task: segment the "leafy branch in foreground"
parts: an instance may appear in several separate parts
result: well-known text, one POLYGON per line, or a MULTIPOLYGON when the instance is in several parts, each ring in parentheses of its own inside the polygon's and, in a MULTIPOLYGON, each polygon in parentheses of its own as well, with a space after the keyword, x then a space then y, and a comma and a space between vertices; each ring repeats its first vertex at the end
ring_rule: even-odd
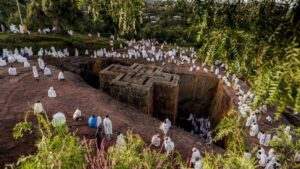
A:
POLYGON ((236 113, 233 109, 228 112, 228 115, 223 118, 217 126, 215 130, 216 130, 216 135, 213 140, 216 141, 220 141, 224 139, 226 140, 225 142, 227 149, 232 150, 230 151, 238 153, 242 153, 245 151, 246 147, 246 142, 245 138, 246 138, 244 126, 241 124, 244 124, 241 116, 240 113, 236 113))
POLYGON ((282 166, 282 168, 290 168, 295 169, 300 167, 300 163, 295 161, 295 157, 296 153, 299 153, 300 149, 300 128, 298 127, 292 127, 288 133, 286 127, 286 126, 281 125, 278 129, 274 129, 273 133, 276 134, 277 138, 271 141, 270 142, 270 147, 272 147, 275 151, 279 158, 282 166))
MULTIPOLYGON (((13 165, 7 165, 13 168, 15 167, 23 169, 30 169, 35 168, 39 169, 56 168, 81 168, 86 162, 84 156, 85 153, 87 153, 87 150, 78 137, 77 138, 74 134, 70 134, 66 125, 61 126, 53 128, 51 124, 46 115, 36 114, 38 129, 38 138, 36 144, 37 150, 35 154, 20 157, 17 163, 13 165)), ((31 122, 27 122, 25 119, 25 122, 21 122, 15 126, 13 135, 16 139, 22 137, 24 132, 33 130, 30 128, 32 127, 31 122)))
MULTIPOLYGON (((122 169, 151 168, 164 168, 162 169, 171 168, 188 168, 188 166, 184 163, 179 154, 175 153, 171 156, 166 155, 166 154, 161 152, 162 148, 159 150, 154 150, 146 146, 145 142, 144 142, 138 134, 134 134, 130 131, 128 131, 124 138, 126 142, 121 149, 115 146, 110 146, 107 152, 104 148, 104 143, 102 142, 100 149, 95 152, 95 154, 87 154, 86 158, 88 161, 88 168, 107 168, 122 169)), ((86 144, 89 150, 92 150, 95 145, 96 144, 91 141, 86 144)))

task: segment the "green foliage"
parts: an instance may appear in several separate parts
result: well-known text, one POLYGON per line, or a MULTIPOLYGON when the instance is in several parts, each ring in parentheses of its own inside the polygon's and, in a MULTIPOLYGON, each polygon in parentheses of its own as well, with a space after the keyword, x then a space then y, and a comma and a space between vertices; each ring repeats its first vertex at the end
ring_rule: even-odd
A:
POLYGON ((284 168, 290 168, 295 169, 300 167, 300 164, 295 162, 295 155, 300 149, 300 129, 299 127, 291 128, 291 130, 288 136, 284 131, 284 130, 286 126, 280 126, 280 127, 274 130, 273 132, 278 138, 270 142, 270 146, 274 149, 280 160, 283 169, 284 168), (292 139, 288 138, 291 136, 292 139))
POLYGON ((227 116, 222 119, 215 129, 216 131, 216 136, 214 137, 214 141, 219 141, 223 139, 225 139, 226 148, 231 151, 235 153, 240 153, 240 154, 244 152, 246 148, 246 142, 245 138, 246 138, 244 125, 241 115, 233 110, 230 110, 227 116))
MULTIPOLYGON (((82 55, 86 49, 91 50, 93 50, 101 48, 105 48, 109 47, 109 43, 108 38, 101 38, 89 37, 86 35, 79 34, 75 33, 71 38, 69 35, 54 34, 50 34, 44 35, 33 33, 29 36, 28 35, 12 34, 0 34, 0 48, 7 48, 10 50, 14 50, 12 49, 17 48, 32 47, 34 53, 38 53, 37 52, 40 48, 49 49, 53 46, 57 49, 61 49, 68 48, 72 53, 71 49, 77 48, 82 55)), ((119 42, 117 42, 113 45, 119 45, 119 42)))
POLYGON ((31 130, 32 124, 29 122, 21 122, 17 124, 16 125, 13 130, 13 137, 16 139, 23 137, 23 133, 28 132, 32 132, 31 130))
MULTIPOLYGON (((124 146, 121 150, 111 146, 105 154, 102 149, 94 156, 98 159, 89 159, 89 163, 96 160, 96 165, 102 164, 101 167, 105 168, 105 167, 117 169, 121 169, 144 168, 179 168, 177 167, 183 168, 187 168, 186 164, 184 164, 179 154, 176 153, 172 156, 168 156, 164 153, 158 152, 147 147, 142 139, 138 135, 131 133, 133 132, 128 131, 125 137, 126 144, 124 146), (108 163, 104 163, 105 160, 108 163)), ((95 167, 93 163, 91 168, 95 167)))
POLYGON ((115 29, 115 33, 120 33, 120 35, 125 35, 130 33, 134 33, 137 29, 139 23, 141 19, 141 13, 142 13, 141 9, 144 5, 144 1, 142 0, 99 0, 101 1, 93 0, 77 0, 76 3, 79 8, 87 7, 87 12, 93 16, 93 18, 94 22, 95 22, 100 19, 100 20, 105 18, 113 24, 115 29))
MULTIPOLYGON (((15 165, 19 168, 24 169, 30 169, 34 168, 38 169, 51 168, 63 168, 67 169, 72 168, 82 168, 85 164, 85 160, 84 155, 87 151, 79 139, 79 138, 68 132, 68 128, 66 125, 54 128, 52 128, 51 124, 47 116, 36 114, 37 121, 38 127, 38 132, 39 136, 36 143, 37 151, 35 154, 20 157, 18 161, 15 165)), ((23 135, 23 132, 30 131, 31 123, 25 122, 16 125, 14 129, 14 137, 18 138, 23 135)))
POLYGON ((35 29, 39 28, 43 28, 47 26, 52 26, 56 27, 56 31, 59 32, 63 32, 61 31, 66 30, 74 28, 77 30, 77 26, 83 25, 82 21, 84 20, 83 15, 83 13, 77 9, 73 1, 74 0, 58 0, 60 1, 54 0, 32 0, 28 5, 28 17, 29 25, 35 28, 35 29))
POLYGON ((90 152, 86 154, 86 158, 88 162, 87 168, 105 168, 124 169, 151 168, 160 168, 164 169, 171 168, 181 168, 183 169, 188 167, 181 158, 179 154, 176 152, 171 156, 167 156, 166 154, 161 152, 162 148, 158 151, 159 150, 154 150, 149 147, 146 147, 145 142, 137 134, 133 134, 131 131, 127 131, 127 133, 124 137, 125 143, 121 149, 119 149, 114 146, 109 147, 106 152, 105 146, 103 141, 100 147, 97 151, 93 151, 95 146, 95 142, 85 140, 86 146, 89 151, 90 152))
POLYGON ((299 111, 299 93, 298 95, 300 81, 299 70, 300 66, 299 25, 299 19, 296 15, 300 5, 296 0, 294 6, 290 6, 289 2, 284 2, 280 5, 272 1, 268 1, 244 3, 232 3, 228 2, 222 4, 210 2, 197 2, 202 5, 196 11, 197 15, 190 15, 192 19, 199 23, 193 25, 194 28, 198 28, 197 42, 200 47, 198 55, 206 64, 212 64, 217 60, 221 60, 229 65, 229 71, 241 77, 246 77, 250 83, 256 95, 255 101, 253 105, 254 109, 265 103, 272 105, 277 105, 277 110, 276 117, 279 118, 281 113, 288 107, 294 108, 295 111, 299 111))
POLYGON ((256 169, 257 167, 255 164, 255 160, 251 158, 252 159, 247 159, 240 153, 232 152, 231 150, 227 150, 225 154, 223 156, 219 154, 213 155, 215 154, 206 153, 205 157, 202 158, 203 167, 201 168, 206 169, 216 169, 220 168, 229 169, 242 169, 240 168, 247 169, 256 169))
MULTIPOLYGON (((10 24, 20 24, 20 20, 17 8, 17 5, 15 0, 11 0, 7 1, 0 1, 0 24, 5 24, 3 25, 7 26, 10 24)), ((20 10, 23 17, 24 19, 26 15, 26 2, 24 1, 19 0, 20 10)))

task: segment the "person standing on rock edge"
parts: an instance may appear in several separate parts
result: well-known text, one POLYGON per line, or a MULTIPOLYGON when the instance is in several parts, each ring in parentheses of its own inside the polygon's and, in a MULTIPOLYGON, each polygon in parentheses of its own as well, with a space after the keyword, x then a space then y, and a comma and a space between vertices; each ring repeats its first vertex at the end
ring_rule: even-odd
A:
POLYGON ((110 121, 108 114, 104 119, 103 121, 104 131, 107 139, 110 140, 112 135, 112 124, 111 119, 110 121))

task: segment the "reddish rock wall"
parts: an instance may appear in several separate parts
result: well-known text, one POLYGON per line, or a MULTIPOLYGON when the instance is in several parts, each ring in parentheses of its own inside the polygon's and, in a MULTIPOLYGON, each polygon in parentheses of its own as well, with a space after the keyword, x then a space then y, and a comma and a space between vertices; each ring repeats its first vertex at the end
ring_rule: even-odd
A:
POLYGON ((217 88, 216 93, 212 101, 212 103, 209 110, 210 114, 210 118, 211 116, 214 120, 212 121, 212 125, 214 128, 227 113, 232 107, 233 104, 233 100, 230 95, 228 90, 226 88, 223 81, 219 81, 217 88))
POLYGON ((118 65, 113 64, 99 72, 99 76, 100 84, 100 88, 114 97, 137 108, 150 115, 158 117, 161 119, 168 117, 174 124, 175 122, 177 113, 178 93, 178 84, 179 76, 172 74, 164 73, 160 67, 152 66, 148 66, 136 63, 130 66, 126 66, 118 65))

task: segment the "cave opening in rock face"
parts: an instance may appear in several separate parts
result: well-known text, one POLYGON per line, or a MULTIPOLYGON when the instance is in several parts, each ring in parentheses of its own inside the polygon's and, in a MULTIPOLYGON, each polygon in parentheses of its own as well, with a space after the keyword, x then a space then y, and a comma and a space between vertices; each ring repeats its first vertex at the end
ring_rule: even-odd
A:
POLYGON ((207 118, 210 120, 212 129, 219 123, 221 119, 228 111, 232 105, 232 100, 230 96, 226 91, 223 82, 213 75, 205 72, 190 72, 183 69, 171 68, 168 67, 162 68, 154 66, 135 64, 131 64, 111 59, 98 59, 91 63, 80 66, 80 74, 87 83, 96 88, 99 88, 113 97, 119 100, 135 107, 148 114, 161 120, 168 118, 177 126, 191 132, 191 128, 190 121, 187 120, 192 113, 195 118, 207 118))

